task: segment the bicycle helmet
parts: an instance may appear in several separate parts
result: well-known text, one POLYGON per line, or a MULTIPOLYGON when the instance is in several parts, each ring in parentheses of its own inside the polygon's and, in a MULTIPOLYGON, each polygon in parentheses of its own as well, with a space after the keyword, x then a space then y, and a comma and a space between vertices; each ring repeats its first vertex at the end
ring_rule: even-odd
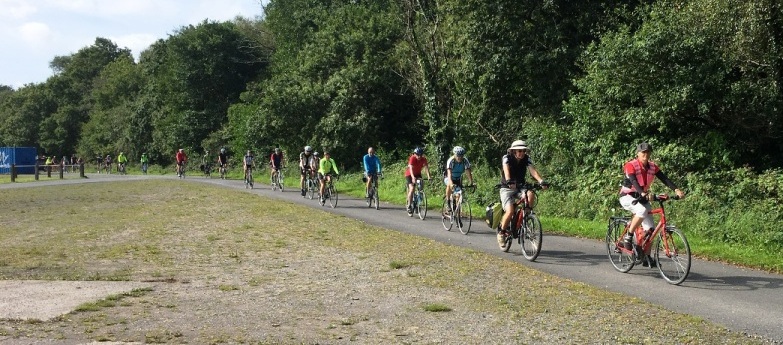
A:
POLYGON ((184 152, 184 150, 180 148, 178 151, 180 152, 184 152))
POLYGON ((424 152, 422 148, 418 147, 416 147, 413 152, 414 154, 419 155, 419 156, 423 154, 423 152, 424 152))
POLYGON ((464 156, 464 155, 466 151, 463 147, 459 146, 457 146, 453 148, 453 153, 457 156, 464 156))
POLYGON ((304 151, 307 153, 309 153, 313 151, 312 147, 308 145, 309 146, 305 146, 304 149, 304 151))
POLYGON ((277 155, 278 154, 281 152, 281 149, 279 148, 275 148, 274 151, 277 155))
POLYGON ((249 155, 251 155, 251 150, 247 150, 246 154, 249 155))
POLYGON ((226 153, 226 149, 225 148, 221 148, 220 151, 220 153, 224 153, 222 154, 226 153))
POLYGON ((319 152, 315 151, 317 152, 314 152, 314 156, 318 157, 319 156, 319 152))

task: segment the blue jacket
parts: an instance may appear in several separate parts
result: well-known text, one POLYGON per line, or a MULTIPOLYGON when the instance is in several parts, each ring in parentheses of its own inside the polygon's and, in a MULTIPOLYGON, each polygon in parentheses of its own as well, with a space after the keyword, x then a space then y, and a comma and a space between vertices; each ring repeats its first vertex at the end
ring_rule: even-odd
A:
POLYGON ((381 163, 377 155, 366 154, 363 158, 363 163, 365 174, 373 174, 382 172, 381 167, 381 163))

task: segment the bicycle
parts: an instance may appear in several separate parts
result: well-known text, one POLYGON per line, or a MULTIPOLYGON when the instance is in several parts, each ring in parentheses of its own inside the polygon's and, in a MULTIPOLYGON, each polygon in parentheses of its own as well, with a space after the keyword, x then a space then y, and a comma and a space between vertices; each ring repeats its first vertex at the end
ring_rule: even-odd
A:
POLYGON ((254 187, 254 183, 252 171, 253 169, 252 167, 248 166, 244 181, 246 189, 248 188, 253 189, 254 187))
POLYGON ((204 163, 203 173, 205 178, 211 178, 211 171, 212 167, 211 164, 207 163, 205 165, 204 163))
POLYGON ((542 228, 540 221, 533 210, 537 203, 537 191, 543 189, 544 185, 537 184, 526 184, 519 193, 515 196, 515 209, 511 219, 511 234, 498 228, 503 234, 505 242, 502 248, 503 252, 509 252, 514 238, 519 243, 524 257, 530 261, 534 261, 539 255, 541 250, 543 237, 542 228), (536 204, 531 204, 527 196, 527 191, 532 191, 535 196, 536 204))
MULTIPOLYGON (((372 208, 374 204, 376 210, 379 210, 379 203, 378 182, 379 174, 372 174, 368 177, 372 179, 371 180, 366 200, 368 207, 372 208)), ((382 174, 381 177, 382 179, 382 174)))
POLYGON ((177 171, 177 174, 180 179, 184 179, 185 177, 186 166, 186 162, 181 162, 179 165, 178 163, 176 167, 177 171))
POLYGON ((329 175, 328 173, 324 178, 326 182, 324 189, 324 196, 318 195, 321 197, 320 204, 324 206, 327 199, 331 208, 335 208, 337 204, 338 200, 338 193, 333 183, 335 179, 339 179, 338 177, 326 178, 331 175, 329 175))
POLYGON ((476 185, 469 185, 464 187, 454 186, 451 199, 452 199, 451 206, 449 206, 448 200, 444 197, 441 215, 443 227, 449 232, 455 223, 462 234, 468 234, 470 230, 472 222, 472 213, 469 202, 465 194, 469 189, 471 193, 475 192, 476 185))
POLYGON ((282 168, 276 171, 272 175, 271 180, 271 184, 272 188, 276 191, 278 188, 282 193, 284 190, 284 179, 283 172, 282 168))
POLYGON ((306 173, 304 189, 305 187, 305 197, 311 200, 314 199, 316 192, 318 189, 318 184, 317 180, 312 177, 311 169, 310 171, 309 169, 305 171, 305 175, 306 173))
POLYGON ((112 165, 109 161, 108 163, 104 163, 104 173, 107 174, 111 174, 112 172, 112 165))
POLYGON ((124 163, 119 163, 118 166, 118 174, 122 175, 126 175, 126 164, 124 163))
POLYGON ((226 179, 227 167, 227 163, 225 164, 220 164, 219 170, 220 178, 222 179, 226 179))
POLYGON ((407 214, 412 217, 415 212, 422 221, 426 218, 427 210, 427 201, 426 194, 424 190, 424 181, 420 178, 415 179, 415 189, 412 196, 411 204, 411 208, 407 214))
POLYGON ((679 285, 687 278, 691 265, 691 253, 687 239, 683 232, 675 226, 667 223, 664 205, 664 201, 681 199, 675 195, 661 194, 653 195, 651 201, 658 202, 658 207, 648 212, 653 215, 659 215, 659 219, 653 231, 645 234, 641 227, 634 229, 636 235, 630 249, 625 247, 624 240, 625 234, 629 231, 628 226, 632 218, 625 216, 620 217, 614 216, 610 218, 606 238, 607 251, 610 261, 616 270, 623 273, 630 271, 637 264, 644 263, 654 243, 655 251, 652 262, 646 262, 650 266, 656 265, 660 274, 670 284, 679 285))

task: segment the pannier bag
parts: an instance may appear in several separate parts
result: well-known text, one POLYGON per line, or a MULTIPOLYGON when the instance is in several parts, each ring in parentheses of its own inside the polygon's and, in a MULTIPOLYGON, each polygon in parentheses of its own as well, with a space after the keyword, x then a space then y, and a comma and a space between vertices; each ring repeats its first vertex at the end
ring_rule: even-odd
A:
POLYGON ((485 221, 491 229, 496 229, 499 225, 504 212, 503 211, 501 202, 496 202, 486 207, 486 216, 485 221))

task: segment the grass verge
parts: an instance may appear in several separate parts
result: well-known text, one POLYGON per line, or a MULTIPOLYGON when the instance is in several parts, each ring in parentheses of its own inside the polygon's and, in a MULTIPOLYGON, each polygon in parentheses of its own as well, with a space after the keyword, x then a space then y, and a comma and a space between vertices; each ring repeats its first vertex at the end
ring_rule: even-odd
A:
POLYGON ((0 334, 11 337, 82 340, 205 343, 303 343, 351 341, 362 343, 475 343, 498 342, 533 343, 636 343, 643 338, 645 343, 753 343, 758 341, 708 322, 623 296, 543 273, 491 255, 367 225, 360 222, 305 207, 262 198, 252 194, 189 181, 151 180, 5 190, 0 205, 6 225, 0 235, 0 278, 5 279, 63 279, 70 280, 115 279, 161 282, 152 292, 123 297, 121 303, 96 302, 96 306, 53 321, 34 324, 0 319, 0 334), (647 318, 668 322, 639 323, 629 328, 627 320, 636 320, 642 310, 647 318))

